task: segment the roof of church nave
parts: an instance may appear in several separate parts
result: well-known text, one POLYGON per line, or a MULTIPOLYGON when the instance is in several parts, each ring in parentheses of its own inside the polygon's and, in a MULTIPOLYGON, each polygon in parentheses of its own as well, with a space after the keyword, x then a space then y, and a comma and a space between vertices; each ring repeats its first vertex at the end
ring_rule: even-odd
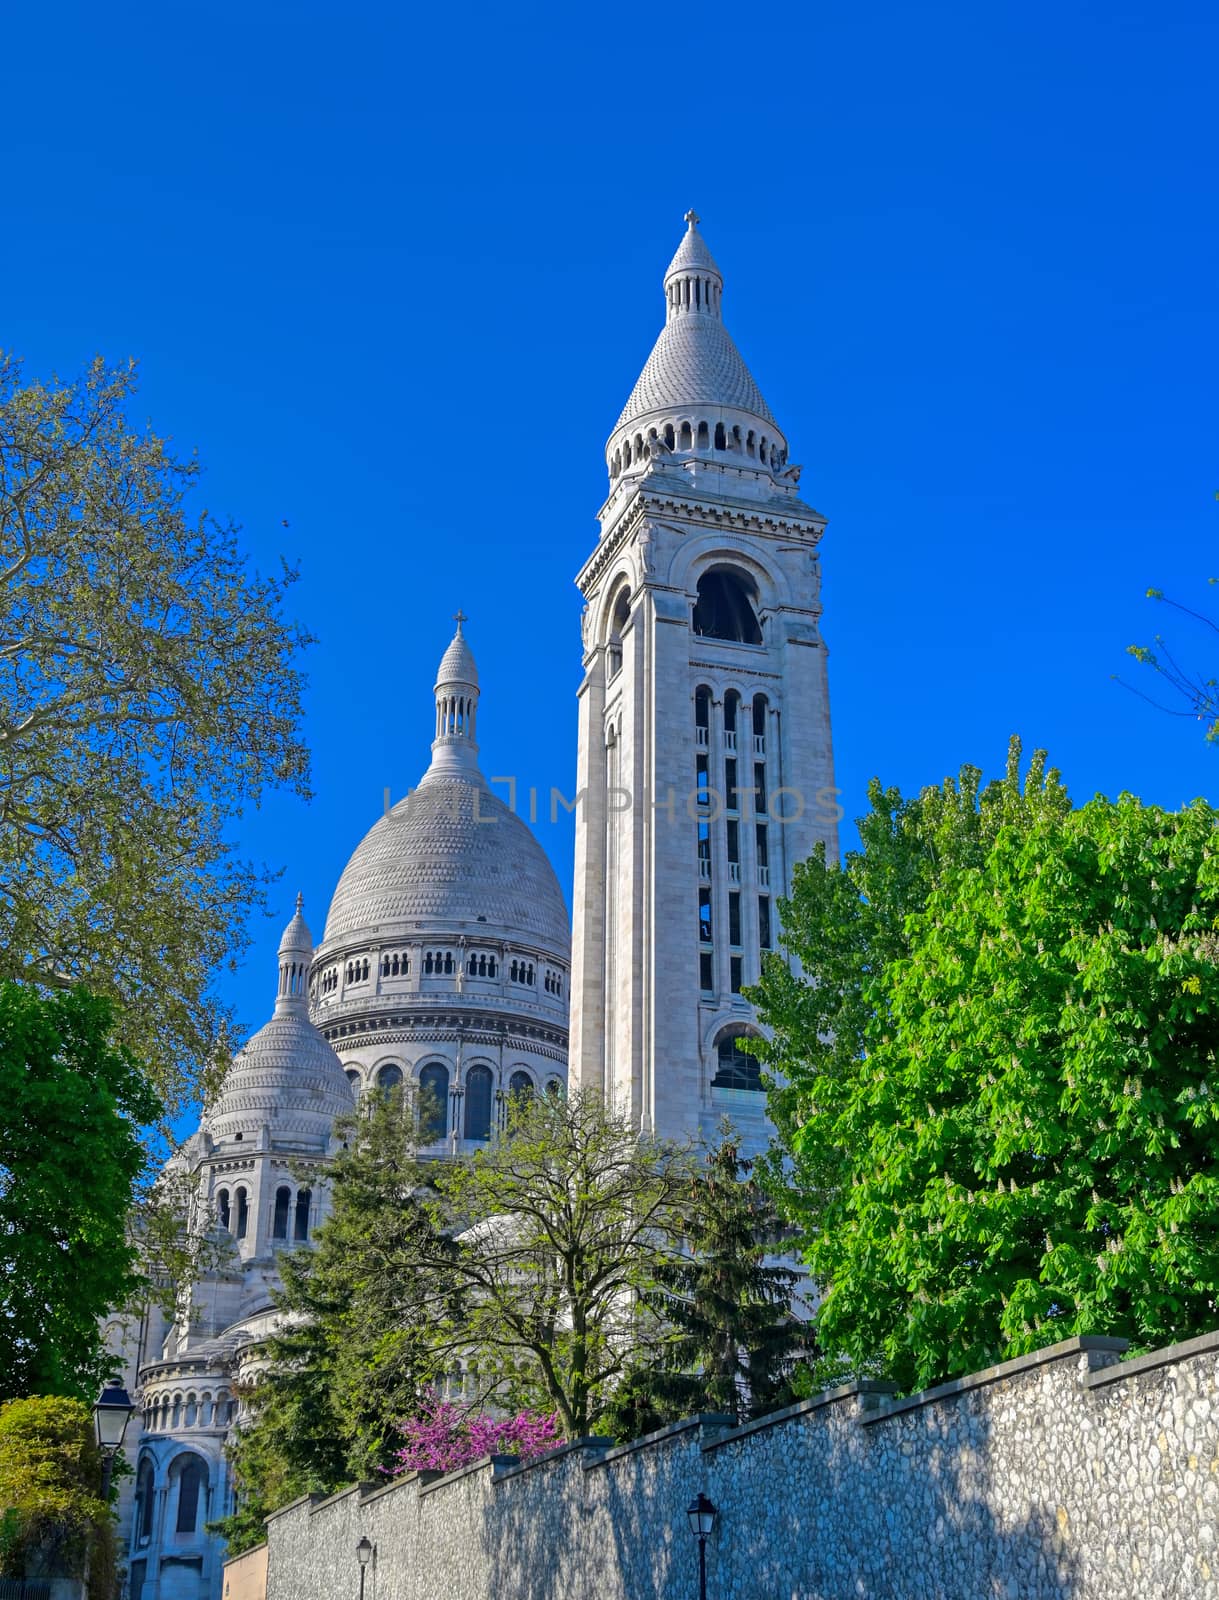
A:
POLYGON ((565 901, 550 860, 524 821, 488 787, 477 761, 478 676, 474 658, 463 632, 464 615, 458 613, 456 634, 443 655, 435 682, 436 720, 431 764, 415 789, 377 821, 353 853, 340 878, 331 903, 321 950, 335 953, 365 938, 384 944, 393 938, 448 937, 461 933, 487 940, 515 940, 540 947, 566 964, 570 949, 570 925, 565 901))
POLYGON ((295 1142, 304 1138, 325 1148, 335 1118, 353 1110, 353 1093, 337 1055, 308 1018, 307 991, 313 939, 303 917, 302 898, 298 894, 294 914, 281 939, 278 951, 278 986, 274 1014, 233 1059, 215 1101, 206 1106, 200 1128, 222 1143, 240 1136, 250 1148, 263 1128, 289 1136, 295 1142))
POLYGON ((651 417, 700 405, 747 412, 774 429, 778 425, 721 319, 722 275, 698 229, 698 216, 687 212, 687 230, 664 276, 667 319, 612 433, 651 417))

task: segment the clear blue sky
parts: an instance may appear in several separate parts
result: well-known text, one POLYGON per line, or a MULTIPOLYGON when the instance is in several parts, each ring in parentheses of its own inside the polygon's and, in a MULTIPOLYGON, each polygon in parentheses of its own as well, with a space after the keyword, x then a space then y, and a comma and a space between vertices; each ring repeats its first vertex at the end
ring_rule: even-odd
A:
MULTIPOLYGON (((790 441, 808 497, 830 520, 822 551, 839 781, 852 816, 873 773, 912 789, 971 760, 993 768, 1013 731, 1048 747, 1077 798, 1128 788, 1169 805, 1218 790, 1219 752, 1113 685, 1127 646, 1167 622, 1142 595, 1150 583, 1202 604, 1218 560, 1216 94, 1219 24, 1213 4, 727 5, 652 7, 164 5, 19 7, 7 15, 0 337, 38 373, 76 371, 93 352, 141 358, 146 414, 207 463, 209 505, 241 521, 257 562, 300 561, 296 609, 321 640, 309 659, 308 734, 315 756, 315 802, 278 797, 238 829, 246 851, 285 871, 272 922, 255 926, 252 956, 223 986, 249 1025, 269 1011, 274 941, 300 886, 317 937, 336 877, 390 787, 397 798, 427 764, 433 669, 461 604, 482 672, 485 769, 542 786, 573 786, 580 645, 574 575, 593 543, 606 481, 601 448, 662 321, 661 276, 692 205, 726 277, 725 318, 790 441)), ((570 893, 570 826, 539 830, 570 893)), ((1206 639, 1180 631, 1186 655, 1206 661, 1206 639)))

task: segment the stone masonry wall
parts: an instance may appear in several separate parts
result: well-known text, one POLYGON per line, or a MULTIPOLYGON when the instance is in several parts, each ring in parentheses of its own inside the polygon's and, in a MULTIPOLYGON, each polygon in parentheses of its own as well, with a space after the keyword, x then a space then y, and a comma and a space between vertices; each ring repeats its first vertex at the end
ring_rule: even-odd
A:
POLYGON ((857 1383, 736 1430, 718 1418, 695 1418, 623 1447, 582 1440, 524 1468, 503 1456, 437 1479, 425 1474, 378 1489, 354 1488, 322 1502, 300 1500, 268 1519, 268 1600, 344 1600, 360 1591, 355 1545, 365 1535, 376 1545, 363 1600, 658 1600, 697 1595, 696 1549, 685 1508, 701 1489, 721 1511, 708 1551, 708 1600, 1219 1600, 1219 1332, 1123 1363, 1118 1339, 1075 1339, 906 1400, 896 1400, 884 1385, 857 1383))

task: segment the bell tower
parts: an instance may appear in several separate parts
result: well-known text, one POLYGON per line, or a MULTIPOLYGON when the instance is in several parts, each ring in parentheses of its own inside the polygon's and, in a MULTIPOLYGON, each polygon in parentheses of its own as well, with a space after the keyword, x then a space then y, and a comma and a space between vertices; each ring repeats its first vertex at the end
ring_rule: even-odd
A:
POLYGON ((778 940, 778 901, 790 888, 792 869, 820 840, 836 856, 838 807, 834 784, 826 652, 820 633, 818 545, 826 520, 799 496, 800 467, 788 464, 788 444, 722 321, 723 279, 690 211, 684 237, 664 277, 665 325, 606 446, 611 491, 600 513, 601 538, 576 579, 584 598, 573 941, 570 1076, 629 1110, 643 1132, 710 1135, 726 1113, 753 1147, 766 1142, 767 1126, 755 1063, 734 1042, 758 1028, 743 993, 778 940))

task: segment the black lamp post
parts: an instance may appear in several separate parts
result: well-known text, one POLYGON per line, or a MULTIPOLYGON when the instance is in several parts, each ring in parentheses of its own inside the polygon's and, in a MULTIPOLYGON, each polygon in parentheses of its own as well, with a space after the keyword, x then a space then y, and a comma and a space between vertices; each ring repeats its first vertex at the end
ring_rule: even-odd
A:
POLYGON ((688 1508, 687 1512, 692 1532, 698 1541, 699 1557, 699 1600, 706 1600, 706 1543, 714 1528, 718 1515, 718 1509, 701 1491, 688 1508))
POLYGON ((364 1600, 366 1569, 373 1556, 375 1547, 366 1535, 357 1542, 356 1551, 360 1574, 360 1600, 364 1600))
POLYGON ((104 1502, 108 1499, 114 1460, 121 1447, 128 1423, 136 1408, 124 1388, 111 1384, 103 1390, 93 1409, 97 1441, 102 1458, 102 1475, 101 1496, 104 1502))

